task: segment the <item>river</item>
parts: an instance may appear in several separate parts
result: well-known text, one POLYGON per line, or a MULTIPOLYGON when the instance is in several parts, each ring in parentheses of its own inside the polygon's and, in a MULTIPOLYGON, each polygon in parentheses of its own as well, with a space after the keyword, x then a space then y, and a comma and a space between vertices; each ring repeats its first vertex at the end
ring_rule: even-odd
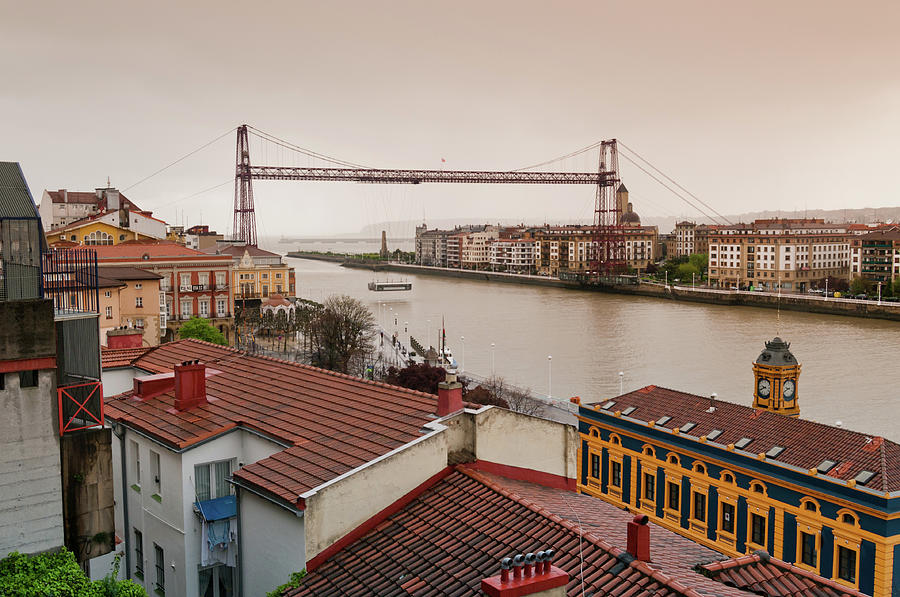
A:
MULTIPOLYGON (((661 299, 412 275, 413 291, 376 293, 366 289, 374 273, 318 261, 286 259, 296 269, 299 295, 319 302, 331 294, 346 294, 364 301, 386 328, 393 329, 396 317, 398 334, 406 341, 405 321, 412 336, 436 344, 442 319, 446 325, 448 344, 465 370, 487 377, 492 371, 517 385, 530 387, 535 393, 561 399, 579 395, 586 402, 600 401, 619 393, 621 370, 625 392, 651 384, 703 395, 718 393, 718 399, 751 405, 754 383, 751 364, 775 334, 791 343, 791 350, 803 366, 797 389, 802 417, 830 424, 840 421, 847 428, 900 441, 900 430, 893 419, 900 411, 900 370, 895 360, 900 353, 900 323, 884 321, 763 309, 674 302, 661 299)), ((390 274, 378 273, 379 281, 390 274)))

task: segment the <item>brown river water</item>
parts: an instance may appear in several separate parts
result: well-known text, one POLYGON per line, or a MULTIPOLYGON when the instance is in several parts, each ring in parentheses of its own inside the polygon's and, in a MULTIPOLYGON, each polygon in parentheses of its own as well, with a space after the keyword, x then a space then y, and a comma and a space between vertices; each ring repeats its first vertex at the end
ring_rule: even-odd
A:
MULTIPOLYGON (((376 278, 373 273, 319 261, 287 259, 296 268, 299 296, 319 301, 332 294, 347 294, 365 302, 387 330, 397 331, 403 342, 410 333, 423 343, 427 337, 436 345, 442 317, 446 324, 448 346, 465 370, 486 377, 493 371, 514 384, 531 388, 537 394, 560 399, 578 395, 588 403, 619 394, 620 379, 625 392, 651 384, 704 395, 716 392, 719 399, 750 405, 753 391, 752 363, 775 334, 787 340, 803 368, 797 388, 802 417, 830 424, 840 421, 847 428, 900 441, 900 366, 900 323, 879 320, 803 313, 748 307, 730 307, 572 290, 412 275, 404 278, 414 285, 410 292, 372 292, 366 284, 376 278)), ((398 279, 398 274, 378 273, 377 280, 398 279)))

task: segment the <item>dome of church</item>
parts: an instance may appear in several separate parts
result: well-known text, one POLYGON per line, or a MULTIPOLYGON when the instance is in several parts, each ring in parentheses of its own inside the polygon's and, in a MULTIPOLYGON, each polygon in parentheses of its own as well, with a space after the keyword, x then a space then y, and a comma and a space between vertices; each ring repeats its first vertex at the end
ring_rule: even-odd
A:
POLYGON ((628 224, 638 226, 642 223, 641 222, 639 215, 635 212, 633 210, 632 204, 629 202, 625 211, 621 217, 621 222, 624 224, 628 224))
POLYGON ((756 363, 775 366, 796 365, 797 362, 793 354, 789 351, 790 344, 784 341, 780 337, 776 337, 770 342, 766 342, 766 347, 757 359, 756 363))

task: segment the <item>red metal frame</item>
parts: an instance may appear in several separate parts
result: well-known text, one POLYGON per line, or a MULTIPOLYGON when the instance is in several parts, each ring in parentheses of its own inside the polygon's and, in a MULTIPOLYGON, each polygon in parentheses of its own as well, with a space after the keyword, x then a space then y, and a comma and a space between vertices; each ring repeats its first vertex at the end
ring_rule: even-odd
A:
POLYGON ((99 426, 103 426, 104 416, 104 405, 102 397, 102 382, 98 381, 66 386, 58 387, 59 432, 61 436, 68 432, 80 430, 99 426), (64 397, 75 403, 78 407, 74 414, 69 417, 68 421, 63 421, 63 411, 64 397), (79 427, 72 427, 75 419, 82 410, 88 415, 84 419, 93 419, 95 423, 90 424, 79 427), (69 393, 70 390, 83 387, 94 387, 80 403, 76 397, 69 393), (94 414, 85 406, 98 392, 99 390, 99 417, 94 414))

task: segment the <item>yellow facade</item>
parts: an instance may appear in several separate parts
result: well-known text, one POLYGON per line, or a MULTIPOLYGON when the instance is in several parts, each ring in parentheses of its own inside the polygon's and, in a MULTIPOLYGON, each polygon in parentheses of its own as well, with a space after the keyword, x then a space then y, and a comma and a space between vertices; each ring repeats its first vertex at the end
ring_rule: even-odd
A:
POLYGON ((142 240, 153 241, 157 239, 126 228, 117 227, 106 222, 97 221, 87 223, 83 225, 66 229, 52 230, 46 233, 47 243, 52 244, 60 241, 75 242, 84 245, 115 245, 127 241, 142 240))

